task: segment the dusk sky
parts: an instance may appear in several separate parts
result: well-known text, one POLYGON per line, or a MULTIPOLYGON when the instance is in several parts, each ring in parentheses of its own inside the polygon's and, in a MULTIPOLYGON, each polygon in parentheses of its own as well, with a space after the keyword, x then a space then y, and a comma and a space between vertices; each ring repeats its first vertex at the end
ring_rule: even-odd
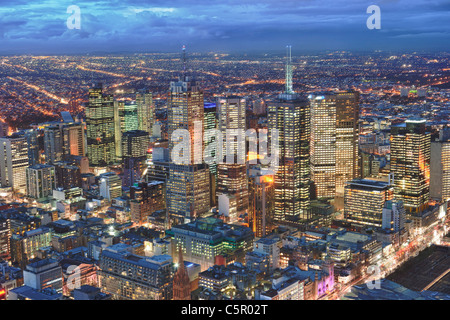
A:
POLYGON ((450 47, 450 0, 381 0, 377 1, 349 0, 221 0, 114 0, 110 1, 62 0, 43 0, 37 1, 15 0, 0 0, 0 54, 48 54, 98 52, 156 52, 178 51, 184 43, 191 51, 222 51, 226 52, 255 51, 270 52, 291 43, 295 52, 322 50, 343 50, 448 51, 450 47), (366 11, 369 5, 378 5, 381 10, 381 30, 369 30, 365 23, 370 15, 366 11), (66 23, 68 17, 67 8, 71 5, 77 5, 81 10, 81 29, 68 29, 66 23))

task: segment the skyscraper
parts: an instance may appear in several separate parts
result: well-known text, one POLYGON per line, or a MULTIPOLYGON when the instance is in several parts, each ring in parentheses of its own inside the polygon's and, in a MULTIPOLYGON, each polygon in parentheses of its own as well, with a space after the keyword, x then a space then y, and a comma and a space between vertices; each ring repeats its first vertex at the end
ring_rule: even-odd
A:
POLYGON ((114 120, 114 109, 113 96, 104 94, 103 93, 102 84, 98 84, 89 89, 89 101, 86 110, 87 151, 89 162, 91 167, 105 166, 114 162, 115 160, 114 120))
POLYGON ((70 123, 64 125, 62 129, 63 133, 63 137, 64 153, 65 156, 71 155, 76 156, 84 156, 86 153, 85 138, 85 134, 84 123, 70 123))
POLYGON ((60 161, 63 159, 64 150, 63 145, 63 139, 61 127, 57 124, 51 125, 44 128, 44 147, 45 161, 50 164, 60 161))
POLYGON ((168 96, 168 124, 169 150, 171 154, 169 168, 169 178, 167 184, 167 204, 170 217, 183 222, 203 216, 210 211, 210 192, 209 167, 203 162, 204 112, 204 106, 203 93, 199 86, 198 82, 193 80, 184 73, 182 77, 177 81, 170 82, 170 90, 168 96), (182 129, 184 133, 188 133, 190 137, 183 137, 189 141, 184 141, 188 146, 187 150, 183 149, 183 154, 176 154, 175 146, 183 142, 183 138, 174 134, 177 129, 182 129), (186 155, 186 162, 179 161, 172 156, 182 156, 186 155))
POLYGON ((26 169, 27 187, 27 195, 32 198, 37 199, 41 199, 46 198, 52 196, 53 191, 56 187, 55 167, 51 165, 37 164, 38 165, 31 166, 26 169))
POLYGON ((430 171, 430 197, 438 201, 450 199, 450 128, 441 129, 439 138, 431 142, 430 171))
POLYGON ((148 133, 141 130, 134 130, 123 133, 122 138, 122 158, 124 169, 123 184, 126 186, 130 186, 141 180, 143 173, 146 168, 147 152, 150 141, 148 133))
MULTIPOLYGON (((218 124, 217 113, 217 108, 215 103, 204 103, 204 127, 205 135, 204 139, 205 143, 205 149, 209 145, 215 143, 216 135, 211 133, 211 129, 217 129, 218 124)), ((215 159, 214 163, 209 164, 209 168, 211 173, 217 178, 217 164, 219 160, 215 151, 216 150, 212 150, 211 155, 209 155, 215 159)))
POLYGON ((273 222, 274 216, 274 176, 272 172, 265 172, 259 169, 251 169, 249 175, 249 226, 257 237, 263 237, 271 233, 275 226, 273 222))
POLYGON ((268 109, 268 119, 269 133, 274 129, 279 130, 279 165, 274 178, 275 193, 274 197, 275 209, 275 220, 279 222, 301 222, 311 219, 310 202, 310 116, 310 110, 308 101, 293 91, 292 82, 292 65, 290 51, 290 46, 286 64, 286 83, 285 92, 280 94, 277 98, 271 101, 267 101, 268 109))
POLYGON ((154 180, 149 182, 141 182, 131 187, 130 192, 130 207, 131 217, 132 221, 138 224, 147 222, 147 217, 151 214, 156 211, 165 209, 165 186, 164 182, 154 180))
POLYGON ((155 121, 154 106, 153 102, 152 93, 147 90, 139 90, 136 94, 136 100, 138 119, 139 127, 138 129, 146 132, 150 135, 152 135, 152 131, 154 122, 155 121))
POLYGON ((339 196, 343 196, 345 183, 346 182, 356 178, 359 176, 359 146, 358 142, 359 136, 359 92, 353 91, 347 92, 337 92, 336 109, 336 194, 339 196))
POLYGON ((359 105, 359 92, 348 91, 350 92, 330 92, 316 93, 309 96, 311 107, 311 174, 314 185, 315 194, 317 198, 326 198, 333 199, 336 195, 343 197, 345 183, 359 176, 358 165, 358 135, 359 105))
POLYGON ((394 175, 394 198, 397 200, 402 200, 408 214, 420 213, 426 208, 430 197, 430 153, 431 135, 426 129, 426 120, 420 119, 410 119, 401 124, 391 126, 391 171, 394 175))
POLYGON ((39 134, 38 130, 34 129, 23 130, 24 134, 25 139, 26 138, 28 146, 28 157, 29 165, 39 164, 40 160, 39 147, 39 134))
POLYGON ((124 101, 114 101, 114 128, 115 142, 115 146, 117 161, 122 160, 122 138, 123 134, 129 131, 138 130, 139 126, 138 108, 137 104, 124 101))
POLYGON ((246 100, 236 96, 231 96, 223 98, 219 98, 217 103, 218 109, 218 128, 222 134, 223 140, 223 158, 219 160, 217 178, 217 186, 216 193, 218 197, 221 193, 230 196, 235 196, 237 205, 237 214, 239 215, 248 211, 248 189, 247 170, 245 162, 245 154, 240 160, 238 156, 245 148, 244 139, 234 138, 233 134, 238 134, 245 138, 246 122, 246 100), (233 155, 230 160, 227 155, 233 155))
POLYGON ((12 187, 14 191, 21 193, 26 193, 26 169, 29 165, 28 158, 28 146, 26 138, 18 135, 13 134, 11 136, 0 138, 0 183, 2 187, 12 187))

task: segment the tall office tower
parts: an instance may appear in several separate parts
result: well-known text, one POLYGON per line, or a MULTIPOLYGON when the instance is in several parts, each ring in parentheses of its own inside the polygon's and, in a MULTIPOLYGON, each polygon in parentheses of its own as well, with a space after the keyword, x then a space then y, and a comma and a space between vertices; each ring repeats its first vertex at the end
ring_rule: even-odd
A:
POLYGON ((275 188, 274 187, 274 176, 272 172, 265 172, 259 169, 251 169, 249 173, 249 226, 257 237, 259 238, 271 233, 275 226, 273 222, 275 210, 274 203, 275 188))
POLYGON ((144 172, 147 167, 147 151, 149 146, 150 140, 148 133, 146 131, 138 130, 123 132, 122 139, 122 159, 124 166, 123 185, 130 186, 144 178, 143 176, 144 172))
POLYGON ((113 172, 106 172, 108 173, 101 174, 100 177, 100 195, 109 201, 112 201, 112 199, 122 196, 122 181, 118 175, 113 172))
POLYGON ((64 152, 63 145, 63 140, 62 133, 61 129, 59 125, 51 125, 44 128, 44 151, 45 159, 46 163, 51 164, 62 160, 64 152))
POLYGON ((210 182, 208 165, 203 161, 204 113, 204 106, 203 93, 199 86, 198 82, 191 79, 187 76, 184 73, 180 80, 175 82, 170 82, 170 90, 168 96, 168 125, 169 149, 171 156, 169 167, 169 177, 167 185, 167 198, 169 215, 173 218, 182 221, 189 221, 203 216, 209 212, 210 206, 210 182), (180 143, 183 138, 174 137, 174 132, 180 128, 189 133, 188 150, 183 150, 183 156, 187 152, 187 164, 173 158, 174 147, 180 143))
POLYGON ((275 176, 274 184, 275 188, 274 202, 275 204, 275 220, 279 222, 302 222, 311 219, 310 200, 310 113, 308 101, 293 91, 292 84, 292 67, 291 63, 290 46, 289 49, 286 66, 286 83, 285 92, 280 94, 277 98, 271 101, 267 101, 268 109, 268 120, 269 134, 273 129, 277 129, 279 133, 279 164, 275 176))
POLYGON ((190 281, 188 273, 184 263, 182 250, 180 248, 179 253, 178 264, 178 268, 174 275, 173 282, 173 300, 191 300, 191 294, 190 281))
POLYGON ((382 213, 386 202, 393 199, 394 187, 387 182, 364 179, 355 179, 346 183, 344 199, 344 216, 347 221, 379 227, 382 227, 382 213))
MULTIPOLYGON (((216 103, 204 103, 204 130, 205 134, 204 141, 205 148, 214 143, 216 138, 217 138, 215 134, 211 134, 208 130, 217 129, 218 124, 216 103)), ((217 165, 219 160, 215 151, 216 150, 212 150, 210 156, 214 158, 214 163, 209 164, 209 169, 212 174, 217 178, 217 165)))
POLYGON ((350 92, 332 92, 316 93, 309 96, 311 108, 311 175, 314 185, 315 194, 317 198, 327 198, 331 199, 336 196, 341 197, 344 195, 344 190, 345 182, 359 177, 358 164, 358 137, 359 131, 358 127, 359 113, 359 92, 348 91, 350 92))
POLYGON ((246 100, 236 96, 230 96, 223 98, 219 98, 217 102, 218 114, 218 130, 222 133, 223 141, 223 158, 219 160, 217 168, 217 182, 216 195, 224 194, 230 197, 236 197, 237 209, 237 215, 244 213, 248 210, 248 188, 247 169, 245 161, 245 142, 246 118, 246 100), (240 144, 238 139, 233 136, 237 134, 241 135, 242 139, 240 144), (233 156, 231 160, 227 158, 227 153, 233 156), (241 152, 243 156, 240 160, 238 156, 241 152), (244 150, 240 150, 242 147, 244 150))
POLYGON ((36 199, 43 199, 52 196, 53 191, 56 187, 55 168, 53 165, 37 164, 38 165, 31 166, 26 169, 27 187, 27 196, 36 199))
POLYGON ((336 107, 334 95, 326 96, 322 94, 309 95, 311 110, 311 175, 313 182, 313 189, 317 198, 334 198, 336 191, 336 182, 335 184, 336 171, 336 107))
POLYGON ((173 265, 171 256, 167 255, 157 255, 150 257, 141 256, 133 254, 125 250, 115 250, 113 246, 102 250, 99 263, 100 269, 98 273, 101 291, 112 295, 114 300, 171 300, 173 292, 172 286, 173 278, 173 265))
POLYGON ((150 135, 152 135, 152 131, 155 118, 155 112, 152 95, 148 90, 139 90, 136 94, 136 100, 138 119, 138 129, 146 132, 150 135))
POLYGON ((135 223, 139 224, 147 222, 147 217, 156 211, 163 210, 165 209, 165 195, 166 191, 164 182, 154 180, 149 182, 141 182, 136 185, 132 186, 130 190, 130 206, 131 220, 135 223))
POLYGON ((62 268, 58 263, 58 261, 51 259, 44 259, 27 265, 25 270, 23 271, 24 285, 25 285, 37 290, 44 290, 42 289, 50 288, 58 292, 62 292, 63 283, 63 279, 62 268))
POLYGON ((346 182, 359 177, 359 146, 358 142, 359 136, 359 103, 360 97, 359 92, 349 91, 351 92, 340 92, 336 93, 336 179, 336 193, 339 197, 344 195, 344 187, 346 182))
POLYGON ((12 136, 0 138, 0 182, 2 187, 12 187, 15 192, 26 194, 26 169, 29 165, 28 158, 28 146, 26 138, 18 135, 13 134, 12 136))
POLYGON ((170 162, 169 167, 169 177, 167 185, 167 204, 170 217, 180 222, 187 222, 197 218, 205 216, 209 212, 210 206, 210 175, 208 166, 206 164, 196 165, 176 165, 170 162))
POLYGON ((431 142, 430 171, 430 198, 440 201, 442 200, 446 201, 450 199, 450 128, 446 127, 439 132, 439 138, 431 142))
POLYGON ((421 212, 427 207, 430 196, 430 154, 431 134, 426 131, 426 120, 420 119, 407 120, 402 124, 391 126, 391 172, 394 176, 394 199, 403 201, 407 213, 412 214, 421 212))
POLYGON ((116 157, 115 150, 114 127, 114 109, 113 96, 104 94, 103 93, 101 84, 98 84, 89 89, 89 101, 86 110, 86 124, 87 146, 87 155, 89 160, 90 166, 97 167, 106 166, 114 162, 116 157))
POLYGON ((139 126, 138 113, 138 108, 137 104, 124 101, 114 101, 114 121, 115 143, 116 157, 119 162, 122 158, 122 135, 126 132, 136 130, 138 130, 139 126))
POLYGON ((62 128, 63 135, 64 155, 67 156, 73 155, 74 156, 84 156, 86 152, 85 139, 85 134, 84 123, 72 123, 70 124, 65 124, 62 128))
POLYGON ((24 130, 24 137, 26 138, 28 146, 28 153, 29 165, 32 165, 40 163, 39 146, 39 135, 38 130, 34 129, 24 130))

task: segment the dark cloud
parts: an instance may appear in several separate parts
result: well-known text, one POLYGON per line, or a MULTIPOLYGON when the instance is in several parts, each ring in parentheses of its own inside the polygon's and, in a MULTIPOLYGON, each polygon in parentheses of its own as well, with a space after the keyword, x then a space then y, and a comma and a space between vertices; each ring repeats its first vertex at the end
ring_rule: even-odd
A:
POLYGON ((0 0, 0 52, 7 50, 33 53, 44 50, 48 52, 63 53, 68 47, 74 52, 114 50, 141 51, 145 50, 172 51, 184 43, 196 50, 269 50, 289 43, 301 50, 347 49, 352 50, 396 49, 415 50, 448 50, 450 45, 449 37, 450 27, 450 4, 448 0, 380 0, 375 3, 381 7, 381 30, 367 30, 366 21, 369 16, 366 12, 367 7, 375 2, 358 0, 167 0, 120 0, 102 1, 80 0, 44 0, 38 1, 0 0), (77 4, 81 10, 81 30, 69 30, 66 26, 67 6, 77 4), (36 46, 36 39, 46 40, 36 46))

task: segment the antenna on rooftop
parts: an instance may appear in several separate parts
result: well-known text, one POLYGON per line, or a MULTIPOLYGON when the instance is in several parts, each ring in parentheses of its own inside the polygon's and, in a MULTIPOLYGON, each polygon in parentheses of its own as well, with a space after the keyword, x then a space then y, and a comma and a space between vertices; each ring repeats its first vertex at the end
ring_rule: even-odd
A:
POLYGON ((292 66, 291 49, 291 45, 287 45, 286 48, 287 48, 286 63, 286 67, 285 86, 285 93, 289 94, 293 94, 294 93, 293 89, 292 80, 293 75, 292 74, 292 66))
POLYGON ((182 57, 183 61, 183 76, 187 75, 186 74, 186 65, 187 61, 186 56, 186 47, 187 46, 183 45, 182 49, 183 59, 182 57))

